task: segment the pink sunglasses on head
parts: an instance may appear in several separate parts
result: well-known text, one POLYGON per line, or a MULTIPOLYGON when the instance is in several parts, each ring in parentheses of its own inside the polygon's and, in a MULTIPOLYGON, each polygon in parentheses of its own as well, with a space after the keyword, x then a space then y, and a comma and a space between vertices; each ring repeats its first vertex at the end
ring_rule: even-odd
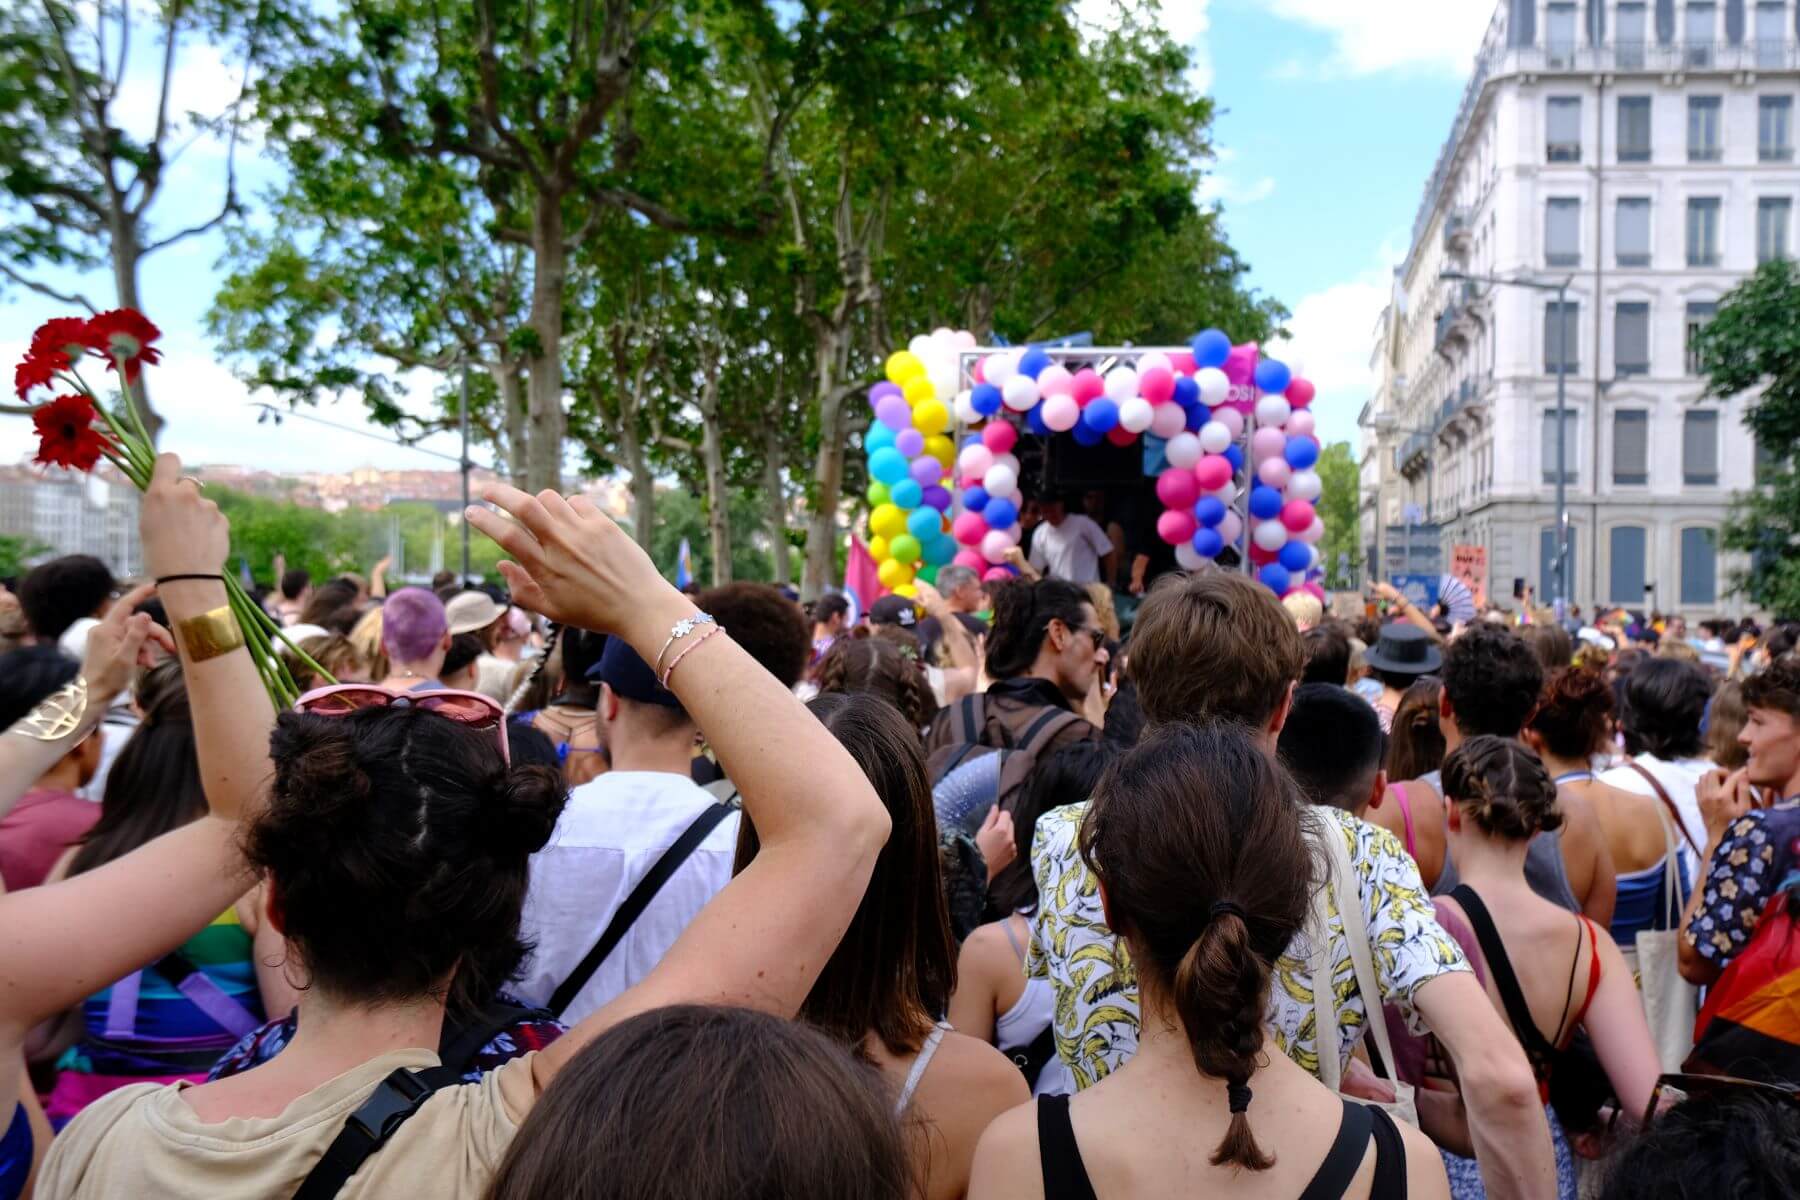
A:
POLYGON ((326 717, 340 717, 366 709, 394 707, 418 707, 474 729, 496 729, 503 760, 511 764, 504 709, 490 697, 474 692, 439 688, 402 692, 371 684, 352 683, 322 687, 302 695, 294 705, 294 711, 326 717))

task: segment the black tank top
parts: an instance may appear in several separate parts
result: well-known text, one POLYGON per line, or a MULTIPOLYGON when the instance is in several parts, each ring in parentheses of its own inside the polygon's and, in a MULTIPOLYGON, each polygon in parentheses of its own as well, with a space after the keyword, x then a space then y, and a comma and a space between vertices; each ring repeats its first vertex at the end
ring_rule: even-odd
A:
MULTIPOLYGON (((1405 1200, 1407 1193, 1405 1150, 1398 1128, 1385 1110, 1345 1099, 1339 1130, 1326 1156, 1298 1200, 1340 1200, 1354 1180, 1372 1138, 1376 1154, 1374 1179, 1368 1200, 1405 1200)), ((1036 1101, 1040 1163, 1046 1200, 1097 1200, 1073 1135, 1068 1096, 1045 1096, 1036 1101)))

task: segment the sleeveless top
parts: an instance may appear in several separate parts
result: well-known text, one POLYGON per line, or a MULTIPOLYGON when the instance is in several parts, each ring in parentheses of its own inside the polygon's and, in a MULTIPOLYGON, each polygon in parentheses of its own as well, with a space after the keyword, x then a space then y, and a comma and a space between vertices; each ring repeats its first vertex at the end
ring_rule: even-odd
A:
POLYGON ((1679 895, 1666 897, 1668 868, 1666 858, 1642 870, 1617 875, 1615 909, 1609 932, 1621 948, 1634 948, 1638 932, 1678 929, 1681 913, 1692 890, 1678 866, 1679 895))
MULTIPOLYGON (((996 1017, 994 1043, 999 1050, 1021 1066, 1032 1085, 1033 1095, 1066 1094, 1075 1090, 1073 1078, 1054 1050, 1052 1023, 1054 1015, 1055 989, 1047 979, 1028 976, 1019 998, 1008 1011, 996 1017), (1049 1053, 1047 1061, 1033 1058, 1041 1039, 1049 1053), (1030 1079, 1031 1072, 1026 1064, 1033 1061, 1043 1061, 1035 1080, 1030 1079)), ((1026 960, 1025 950, 1013 932, 1009 921, 1001 921, 1002 929, 1023 967, 1026 960)))
MULTIPOLYGON (((1524 876, 1534 892, 1542 898, 1573 913, 1581 913, 1582 907, 1570 884, 1561 848, 1561 829, 1539 832, 1529 843, 1524 876)), ((1450 844, 1446 840, 1441 873, 1430 891, 1433 896, 1449 895, 1462 881, 1455 866, 1450 844)), ((1433 772, 1420 779, 1442 795, 1441 772, 1433 772)), ((1411 816, 1409 810, 1403 806, 1403 817, 1411 816)))
MULTIPOLYGON (((1343 1115, 1335 1138, 1323 1161, 1297 1200, 1340 1200, 1353 1183, 1371 1141, 1375 1149, 1375 1173, 1368 1200, 1405 1200, 1407 1193, 1405 1148, 1398 1128, 1385 1110, 1342 1098, 1343 1115)), ((1041 1097, 1036 1102, 1040 1164, 1046 1200, 1097 1200, 1074 1135, 1067 1096, 1041 1097)))
POLYGON ((915 1093, 945 1034, 951 1031, 951 1025, 939 1020, 927 1037, 914 1061, 895 1104, 894 1111, 896 1118, 904 1116, 910 1107, 915 1093))

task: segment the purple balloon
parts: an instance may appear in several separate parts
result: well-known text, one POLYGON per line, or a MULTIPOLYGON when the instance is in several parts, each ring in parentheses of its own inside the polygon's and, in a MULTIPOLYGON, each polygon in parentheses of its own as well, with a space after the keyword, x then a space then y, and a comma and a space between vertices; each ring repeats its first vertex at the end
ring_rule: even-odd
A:
POLYGON ((941 463, 936 459, 929 456, 921 456, 913 461, 910 468, 910 476, 923 487, 935 485, 942 478, 943 470, 941 463))
POLYGON ((876 405, 875 414, 878 420, 889 428, 897 432, 907 429, 912 423, 911 408, 903 396, 890 395, 885 397, 876 405))
POLYGON ((923 434, 916 429, 909 428, 903 430, 896 435, 895 447, 910 460, 916 458, 923 453, 925 441, 923 434))
POLYGON ((924 488, 923 497, 924 504, 941 512, 945 512, 952 505, 953 499, 952 494, 944 487, 935 484, 924 488))
POLYGON ((903 397, 903 389, 890 381, 884 380, 871 387, 868 394, 868 399, 872 409, 879 411, 880 402, 888 396, 903 397))

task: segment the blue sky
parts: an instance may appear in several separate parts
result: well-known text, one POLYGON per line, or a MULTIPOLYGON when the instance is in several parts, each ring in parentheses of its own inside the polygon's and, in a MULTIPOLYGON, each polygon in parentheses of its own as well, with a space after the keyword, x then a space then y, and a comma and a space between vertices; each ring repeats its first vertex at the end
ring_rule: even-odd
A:
MULTIPOLYGON (((1289 305, 1296 350, 1319 389, 1320 433, 1330 439, 1354 438, 1356 415, 1369 391, 1367 363, 1374 320, 1387 298, 1392 268, 1403 254, 1421 190, 1456 109, 1474 53, 1494 8, 1494 0, 1165 0, 1077 0, 1083 19, 1108 22, 1120 6, 1148 11, 1196 54, 1195 79, 1217 98, 1219 112, 1213 136, 1220 155, 1203 197, 1224 208, 1226 234, 1251 266, 1250 283, 1289 305)), ((279 470, 438 466, 433 459, 291 419, 277 435, 257 422, 246 389, 213 357, 201 319, 216 285, 220 238, 193 238, 147 261, 144 274, 145 307, 165 329, 166 366, 151 376, 157 403, 171 422, 166 442, 194 461, 247 463, 279 470)), ((172 170, 156 213, 165 232, 217 210, 221 150, 202 141, 172 170)), ((183 49, 174 109, 210 111, 235 91, 237 77, 204 46, 183 49)), ((0 362, 14 362, 30 329, 61 306, 14 289, 0 296, 0 362)), ((132 77, 114 113, 126 122, 155 110, 147 72, 132 77)), ((0 418, 0 461, 15 461, 30 443, 28 421, 0 418)), ((252 149, 239 160, 240 193, 247 197, 270 176, 252 149)), ((351 400, 319 414, 364 429, 360 405, 351 400)), ((98 304, 110 306, 109 276, 81 281, 98 304)), ((454 453, 453 438, 427 443, 454 453)), ((140 38, 139 54, 148 62, 149 38, 140 38)))

